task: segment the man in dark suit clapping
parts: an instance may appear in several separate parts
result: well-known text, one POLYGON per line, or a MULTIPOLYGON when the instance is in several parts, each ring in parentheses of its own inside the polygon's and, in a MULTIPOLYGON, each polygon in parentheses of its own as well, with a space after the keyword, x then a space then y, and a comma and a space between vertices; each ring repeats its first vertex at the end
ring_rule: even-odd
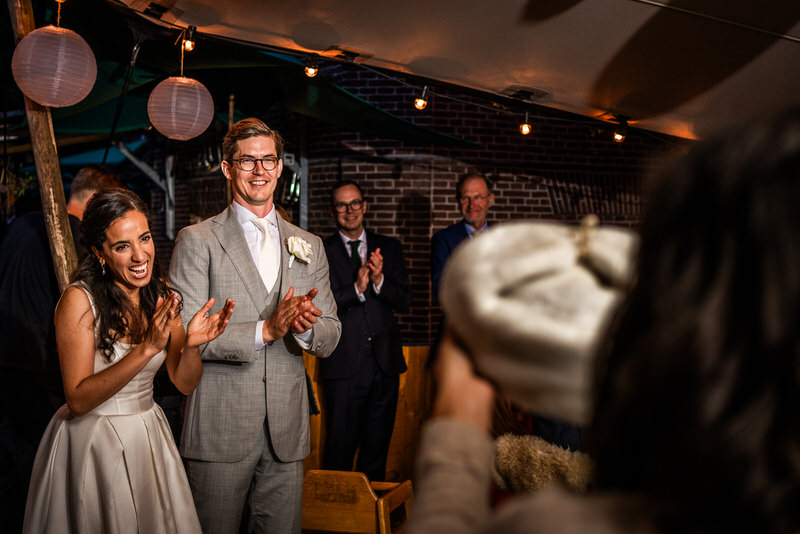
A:
POLYGON ((331 193, 331 212, 339 231, 325 239, 324 244, 330 268, 330 280, 342 327, 341 341, 329 359, 320 361, 320 378, 322 382, 326 428, 326 441, 322 464, 325 469, 352 470, 355 454, 358 449, 356 470, 365 473, 370 480, 384 480, 388 450, 393 428, 398 397, 399 375, 406 370, 399 328, 394 313, 408 309, 412 299, 409 280, 401 245, 398 240, 364 230, 363 219, 368 207, 360 188, 354 181, 344 181, 335 185, 331 193))

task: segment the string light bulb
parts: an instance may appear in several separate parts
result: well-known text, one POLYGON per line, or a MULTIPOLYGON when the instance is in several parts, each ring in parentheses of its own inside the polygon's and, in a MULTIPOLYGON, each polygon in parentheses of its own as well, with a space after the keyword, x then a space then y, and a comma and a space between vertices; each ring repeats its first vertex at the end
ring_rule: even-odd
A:
POLYGON ((421 110, 425 109, 428 103, 427 99, 428 91, 428 86, 424 86, 423 90, 419 97, 414 100, 414 105, 416 109, 421 110))
POLYGON ((519 129, 520 133, 523 135, 528 135, 530 134, 532 130, 532 126, 529 121, 529 115, 527 111, 525 114, 524 122, 520 124, 519 129))
POLYGON ((615 130, 613 134, 613 140, 617 143, 621 143, 625 140, 627 133, 627 128, 628 124, 626 119, 619 119, 619 126, 615 130))
POLYGON ((183 49, 186 51, 193 51, 196 45, 195 40, 196 26, 190 24, 185 32, 185 37, 183 41, 183 49))
POLYGON ((316 60, 312 58, 307 60, 305 66, 304 71, 306 76, 310 78, 314 77, 318 74, 319 70, 318 65, 316 60))

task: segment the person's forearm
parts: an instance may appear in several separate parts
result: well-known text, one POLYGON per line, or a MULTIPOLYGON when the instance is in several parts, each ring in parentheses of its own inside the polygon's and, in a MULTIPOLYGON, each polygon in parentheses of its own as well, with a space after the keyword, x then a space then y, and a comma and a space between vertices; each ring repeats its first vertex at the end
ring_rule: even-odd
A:
POLYGON ((124 387, 135 376, 142 370, 154 355, 161 351, 148 343, 144 342, 135 347, 127 354, 117 362, 98 373, 88 376, 81 381, 71 390, 65 389, 65 397, 70 410, 78 416, 83 415, 94 409, 110 398, 124 387))

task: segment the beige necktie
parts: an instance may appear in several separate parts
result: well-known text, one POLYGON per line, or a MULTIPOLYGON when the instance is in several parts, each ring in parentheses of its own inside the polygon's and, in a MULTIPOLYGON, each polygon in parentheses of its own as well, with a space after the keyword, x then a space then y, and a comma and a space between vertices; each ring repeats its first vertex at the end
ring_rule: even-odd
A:
POLYGON ((277 276, 277 268, 276 253, 274 243, 269 231, 269 221, 265 218, 255 218, 251 220, 254 225, 261 230, 261 236, 259 245, 258 260, 258 269, 266 288, 270 291, 275 283, 277 276))

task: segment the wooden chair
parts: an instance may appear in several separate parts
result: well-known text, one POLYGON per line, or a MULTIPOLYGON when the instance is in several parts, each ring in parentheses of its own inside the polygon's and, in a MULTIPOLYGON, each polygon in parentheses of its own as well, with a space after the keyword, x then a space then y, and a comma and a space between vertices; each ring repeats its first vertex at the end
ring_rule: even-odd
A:
POLYGON ((302 510, 302 532, 323 532, 376 533, 385 534, 403 532, 413 499, 412 485, 410 479, 400 483, 386 482, 370 482, 363 473, 343 471, 321 470, 310 470, 305 474, 302 510))

